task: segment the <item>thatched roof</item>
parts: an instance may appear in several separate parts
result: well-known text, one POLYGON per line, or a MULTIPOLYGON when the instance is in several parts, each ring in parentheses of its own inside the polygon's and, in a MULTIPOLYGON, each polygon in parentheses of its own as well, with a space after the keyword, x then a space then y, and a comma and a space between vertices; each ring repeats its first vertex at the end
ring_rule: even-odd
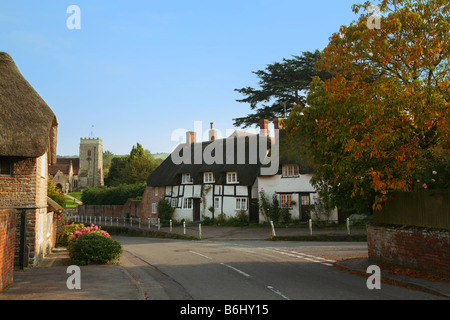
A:
MULTIPOLYGON (((215 183, 220 185, 226 183, 226 172, 237 172, 239 181, 238 185, 251 186, 259 175, 262 164, 258 156, 257 163, 253 164, 249 161, 250 157, 250 153, 256 151, 249 148, 250 136, 234 136, 222 140, 223 152, 223 159, 222 164, 206 164, 204 161, 200 164, 195 164, 194 160, 196 147, 202 151, 213 142, 207 142, 193 143, 191 146, 191 164, 175 164, 170 156, 147 178, 147 186, 168 186, 181 184, 182 174, 186 173, 190 173, 193 180, 194 184, 202 184, 203 172, 213 172, 215 183), (238 142, 241 138, 245 143, 245 164, 239 164, 237 160, 238 149, 238 142), (227 152, 226 141, 233 140, 234 152, 227 152), (233 161, 227 161, 226 159, 230 154, 234 157, 233 161)), ((298 164, 300 174, 313 173, 313 167, 302 156, 300 150, 293 152, 285 133, 284 130, 280 130, 280 141, 279 167, 278 174, 281 174, 281 168, 283 164, 298 164)), ((271 145, 269 139, 267 147, 270 149, 271 145)), ((259 155, 259 148, 262 147, 258 144, 257 154, 259 155)), ((259 139, 257 134, 253 139, 259 139)))
POLYGON ((41 157, 47 150, 49 153, 49 163, 56 163, 56 147, 57 121, 53 112, 45 102, 22 75, 11 57, 6 53, 0 51, 0 156, 23 157, 41 157))

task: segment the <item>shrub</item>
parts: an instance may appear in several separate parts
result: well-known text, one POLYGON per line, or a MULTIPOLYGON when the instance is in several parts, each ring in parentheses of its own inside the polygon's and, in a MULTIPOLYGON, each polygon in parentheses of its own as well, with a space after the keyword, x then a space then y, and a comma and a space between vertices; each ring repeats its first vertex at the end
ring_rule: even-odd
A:
POLYGON ((161 199, 158 203, 158 217, 163 221, 168 221, 172 219, 173 218, 173 214, 175 210, 170 204, 168 200, 161 199))
POLYGON ((67 248, 69 252, 69 254, 72 250, 72 246, 82 235, 90 233, 96 233, 106 237, 110 237, 110 235, 105 231, 101 230, 101 228, 92 224, 88 227, 86 227, 82 224, 73 224, 68 226, 71 228, 69 229, 74 231, 70 232, 67 238, 67 248))
POLYGON ((73 242, 70 254, 71 259, 76 265, 103 264, 113 262, 119 258, 123 251, 120 242, 113 239, 100 233, 94 232, 86 233, 80 236, 77 240, 73 242))
POLYGON ((70 236, 76 231, 85 228, 83 224, 74 224, 73 221, 70 225, 65 217, 58 221, 57 228, 57 243, 61 245, 62 246, 67 247, 69 243, 68 241, 70 236))

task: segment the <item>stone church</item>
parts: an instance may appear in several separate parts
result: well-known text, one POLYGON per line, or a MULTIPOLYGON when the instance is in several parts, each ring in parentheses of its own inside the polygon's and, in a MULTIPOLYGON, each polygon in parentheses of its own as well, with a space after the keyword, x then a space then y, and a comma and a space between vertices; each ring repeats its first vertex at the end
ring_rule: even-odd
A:
POLYGON ((79 158, 57 158, 57 163, 49 167, 49 176, 55 186, 65 193, 77 191, 88 187, 103 186, 104 184, 103 171, 103 153, 102 140, 99 138, 80 138, 80 149, 79 158))

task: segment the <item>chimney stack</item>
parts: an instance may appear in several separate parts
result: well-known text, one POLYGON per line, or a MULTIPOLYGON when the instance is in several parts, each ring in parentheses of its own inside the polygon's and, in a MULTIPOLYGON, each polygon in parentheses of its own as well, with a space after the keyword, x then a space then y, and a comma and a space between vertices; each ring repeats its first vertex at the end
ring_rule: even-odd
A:
POLYGON ((280 129, 280 130, 284 129, 283 120, 285 119, 281 118, 275 118, 274 120, 273 118, 274 129, 277 130, 275 129, 280 129))
POLYGON ((196 142, 196 133, 192 131, 188 131, 186 134, 186 144, 189 145, 196 142))
POLYGON ((260 135, 263 136, 268 136, 269 134, 268 125, 269 127, 269 121, 266 119, 261 119, 260 122, 260 135))
POLYGON ((215 141, 217 138, 217 130, 214 130, 213 127, 213 122, 210 123, 211 127, 209 133, 209 141, 215 141))

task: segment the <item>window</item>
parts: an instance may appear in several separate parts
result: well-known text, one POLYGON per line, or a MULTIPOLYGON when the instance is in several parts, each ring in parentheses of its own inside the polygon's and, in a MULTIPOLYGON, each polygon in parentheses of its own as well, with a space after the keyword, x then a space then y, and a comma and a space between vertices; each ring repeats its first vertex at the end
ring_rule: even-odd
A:
POLYGON ((184 199, 183 208, 188 209, 192 209, 192 198, 186 198, 184 199))
POLYGON ((301 204, 304 205, 309 205, 310 203, 310 196, 308 195, 302 195, 301 198, 301 204))
POLYGON ((158 196, 159 188, 160 187, 156 187, 155 186, 154 191, 155 196, 158 196))
POLYGON ((236 210, 247 210, 247 198, 236 198, 236 210))
POLYGON ((214 176, 212 172, 205 172, 204 175, 204 183, 214 183, 215 179, 214 181, 214 176))
POLYGON ((227 173, 227 183, 231 184, 232 183, 238 183, 238 179, 237 172, 231 172, 227 173))
POLYGON ((156 202, 153 202, 152 205, 152 213, 155 213, 153 214, 157 213, 157 206, 156 202))
POLYGON ((189 184, 193 182, 193 180, 190 173, 185 173, 187 174, 183 174, 182 177, 182 183, 185 184, 189 184))
POLYGON ((216 210, 220 209, 220 199, 219 197, 215 197, 214 200, 214 209, 216 210))
POLYGON ((47 214, 47 237, 51 236, 52 224, 53 220, 52 217, 53 213, 51 212, 47 214))
POLYGON ((45 153, 41 158, 41 177, 44 177, 44 179, 47 175, 47 169, 48 165, 47 158, 47 153, 45 153))
POLYGON ((12 160, 6 158, 0 158, 0 175, 12 175, 13 171, 13 164, 12 160))
POLYGON ((281 207, 284 208, 291 208, 292 206, 291 202, 292 200, 292 194, 281 194, 280 197, 281 207))
POLYGON ((178 204, 178 199, 176 198, 172 198, 171 201, 171 205, 173 208, 177 208, 178 204))
POLYGON ((285 177, 295 177, 299 176, 299 169, 298 165, 292 164, 288 164, 290 165, 283 165, 282 170, 282 176, 285 177))

